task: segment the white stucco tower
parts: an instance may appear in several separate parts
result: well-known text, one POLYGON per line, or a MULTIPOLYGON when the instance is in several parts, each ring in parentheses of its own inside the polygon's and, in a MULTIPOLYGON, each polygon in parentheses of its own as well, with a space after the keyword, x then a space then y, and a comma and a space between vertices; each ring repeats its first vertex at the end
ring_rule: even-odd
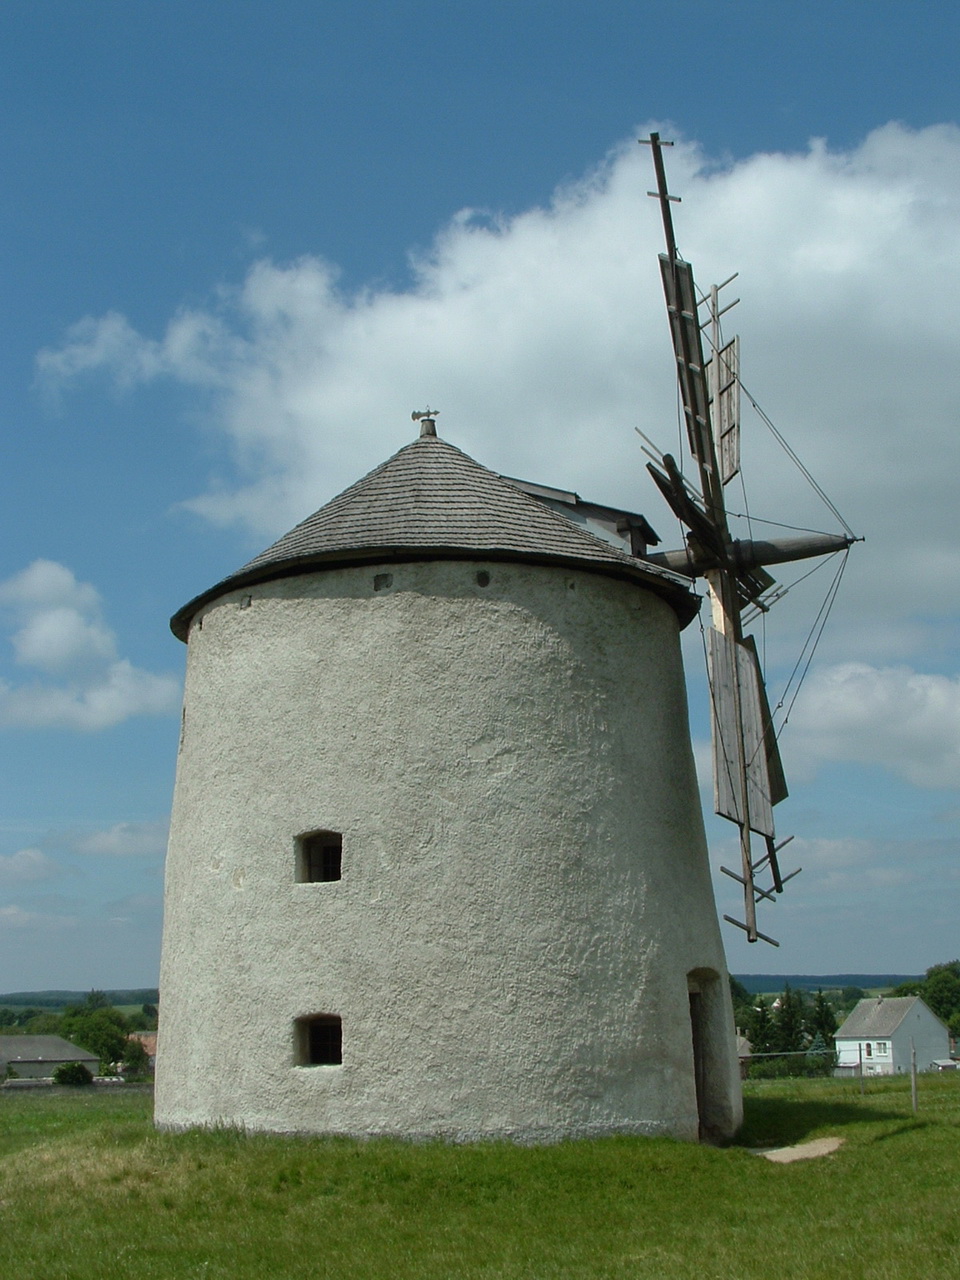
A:
POLYGON ((429 422, 423 434, 232 576, 190 602, 173 620, 174 633, 188 641, 187 680, 167 871, 155 1119, 163 1127, 224 1123, 271 1131, 543 1140, 618 1132, 731 1135, 740 1122, 740 1096, 733 1023, 689 739, 678 636, 697 605, 683 581, 600 539, 438 438, 429 422))

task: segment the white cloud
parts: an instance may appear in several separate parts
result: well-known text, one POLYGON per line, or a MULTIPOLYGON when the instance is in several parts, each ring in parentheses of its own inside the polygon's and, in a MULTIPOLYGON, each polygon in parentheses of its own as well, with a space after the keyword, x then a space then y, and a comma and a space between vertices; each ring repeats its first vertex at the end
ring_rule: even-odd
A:
POLYGON ((0 885, 10 885, 36 882, 53 878, 60 874, 57 864, 38 848, 26 848, 6 856, 0 855, 0 885))
MULTIPOLYGON (((40 372, 58 384, 98 368, 126 387, 161 375, 219 391, 217 419, 248 482, 195 499, 193 506, 217 521, 243 521, 267 535, 278 533, 405 441, 409 409, 440 402, 442 430, 495 467, 569 485, 601 498, 644 505, 669 525, 642 471, 633 424, 671 445, 675 434, 675 399, 655 259, 660 234, 655 206, 647 200, 649 156, 629 140, 592 174, 557 193, 551 205, 499 222, 466 211, 440 232, 430 254, 415 262, 416 282, 407 292, 339 293, 333 268, 313 256, 285 265, 259 261, 239 288, 221 290, 215 308, 179 312, 160 341, 139 335, 117 314, 82 320, 59 350, 40 353, 40 372)), ((876 546, 896 551, 895 569, 911 559, 911 595, 941 602, 945 579, 960 585, 960 557, 949 538, 949 479, 958 448, 950 412, 952 333, 960 303, 960 130, 945 125, 917 132, 889 124, 849 153, 833 153, 817 141, 802 155, 759 155, 718 170, 689 144, 671 152, 671 186, 685 197, 677 216, 678 235, 703 284, 741 270, 746 379, 876 546), (896 544, 876 512, 899 510, 896 544), (903 537, 904 511, 912 512, 909 545, 903 537)), ((763 447, 755 461, 779 519, 782 495, 763 447)))
MULTIPOLYGON (((781 868, 786 874, 801 866, 803 873, 790 881, 774 903, 763 901, 758 906, 758 928, 781 941, 780 951, 746 943, 739 931, 725 926, 725 948, 732 973, 768 972, 921 972, 929 965, 956 953, 955 894, 958 846, 957 840, 833 838, 795 839, 781 854, 781 868), (943 891, 931 893, 931 886, 940 886, 943 891)), ((724 875, 714 877, 719 910, 742 920, 742 896, 738 887, 724 875)), ((714 862, 736 867, 739 855, 735 842, 721 841, 713 850, 714 862)))
POLYGON ((90 834, 79 839, 74 846, 79 853, 114 857, 152 857, 165 854, 169 823, 165 821, 150 822, 119 822, 108 828, 90 834))
POLYGON ((13 904, 0 907, 0 934, 9 931, 22 931, 30 937, 31 941, 36 937, 49 932, 57 932, 75 927, 77 917, 30 911, 13 904))
POLYGON ((35 610, 61 607, 70 608, 80 612, 90 612, 99 607, 100 597, 92 585, 78 582, 71 571, 59 563, 39 558, 25 569, 0 584, 0 605, 17 607, 29 613, 35 610))
POLYGON ((852 661, 813 672, 790 719, 785 739, 793 765, 803 771, 827 761, 852 761, 881 766, 919 787, 960 787, 960 678, 916 672, 904 666, 880 668, 852 661))
POLYGON ((34 614, 12 638, 17 662, 24 665, 33 666, 52 674, 57 674, 100 666, 113 660, 116 656, 113 636, 100 621, 87 619, 74 609, 59 607, 34 614))
MULTIPOLYGON (((102 370, 122 389, 164 376, 200 390, 236 468, 187 504, 215 523, 242 523, 268 541, 411 439, 410 410, 439 404, 441 433, 496 470, 577 489, 586 496, 643 510, 671 544, 678 534, 644 470, 634 425, 670 449, 677 439, 676 393, 656 260, 661 234, 647 151, 630 138, 584 179, 558 191, 549 205, 501 220, 466 210, 440 231, 430 252, 415 261, 410 289, 341 291, 334 267, 315 256, 255 264, 239 286, 219 288, 210 306, 178 312, 159 339, 138 334, 121 315, 86 319, 39 359, 40 374, 54 387, 102 370)), ((742 305, 727 318, 742 328, 744 380, 866 541, 856 549, 821 657, 887 664, 915 660, 932 643, 956 650, 960 557, 953 516, 960 447, 954 408, 955 333, 960 325, 960 128, 947 124, 916 131, 890 123, 844 153, 815 140, 802 154, 760 154, 721 167, 683 141, 670 154, 670 187, 684 198, 675 215, 680 248, 694 264, 701 287, 737 272, 742 305)), ((744 452, 752 512, 796 524, 835 528, 754 417, 746 416, 744 452)), ((806 630, 810 614, 789 599, 779 607, 770 656, 779 665, 806 630)), ((80 633, 22 639, 25 651, 58 655, 57 645, 96 648, 100 636, 80 633)))
POLYGON ((39 560, 0 585, 0 607, 12 616, 15 625, 10 637, 16 662, 60 683, 38 682, 15 685, 0 679, 0 726, 33 728, 50 727, 92 731, 110 727, 138 714, 161 715, 177 711, 181 685, 175 677, 144 672, 117 655, 115 638, 101 616, 99 595, 91 585, 79 582, 68 568, 53 561, 39 560))
POLYGON ((159 344, 144 341, 121 314, 111 312, 98 319, 84 318, 69 329, 66 342, 57 352, 42 352, 38 360, 39 368, 49 387, 60 381, 76 377, 92 369, 107 367, 111 369, 120 385, 125 387, 152 377, 164 369, 159 344))

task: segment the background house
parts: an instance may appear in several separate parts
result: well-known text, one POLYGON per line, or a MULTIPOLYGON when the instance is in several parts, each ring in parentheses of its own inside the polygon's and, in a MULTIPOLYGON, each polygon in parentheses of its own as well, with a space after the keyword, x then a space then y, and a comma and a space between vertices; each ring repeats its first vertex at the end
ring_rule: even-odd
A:
POLYGON ((950 1041, 947 1027, 918 996, 880 998, 861 999, 836 1033, 835 1043, 838 1056, 837 1074, 853 1074, 862 1064, 863 1074, 888 1075, 910 1071, 911 1051, 915 1046, 918 1071, 936 1070, 936 1061, 950 1058, 950 1041))
POLYGON ((95 1076, 99 1070, 99 1059, 96 1055, 71 1043, 62 1037, 53 1035, 0 1035, 0 1079, 11 1069, 19 1078, 49 1078, 62 1063, 82 1062, 95 1076))

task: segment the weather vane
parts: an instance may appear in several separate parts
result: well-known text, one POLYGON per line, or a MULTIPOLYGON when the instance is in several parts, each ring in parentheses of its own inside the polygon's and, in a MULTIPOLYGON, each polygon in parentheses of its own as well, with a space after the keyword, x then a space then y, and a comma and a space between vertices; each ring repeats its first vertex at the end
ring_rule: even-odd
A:
POLYGON ((413 422, 421 422, 421 436, 436 436, 435 420, 438 415, 439 411, 432 409, 428 406, 424 411, 414 411, 411 416, 413 422))

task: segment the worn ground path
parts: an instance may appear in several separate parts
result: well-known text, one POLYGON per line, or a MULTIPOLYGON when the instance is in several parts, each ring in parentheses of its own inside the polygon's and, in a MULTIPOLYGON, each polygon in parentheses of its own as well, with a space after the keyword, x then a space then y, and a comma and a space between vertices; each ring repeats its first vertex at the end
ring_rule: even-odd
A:
POLYGON ((775 1163, 787 1163, 824 1156, 835 1152, 843 1143, 845 1139, 838 1137, 825 1137, 790 1146, 772 1149, 758 1150, 754 1153, 775 1163))

